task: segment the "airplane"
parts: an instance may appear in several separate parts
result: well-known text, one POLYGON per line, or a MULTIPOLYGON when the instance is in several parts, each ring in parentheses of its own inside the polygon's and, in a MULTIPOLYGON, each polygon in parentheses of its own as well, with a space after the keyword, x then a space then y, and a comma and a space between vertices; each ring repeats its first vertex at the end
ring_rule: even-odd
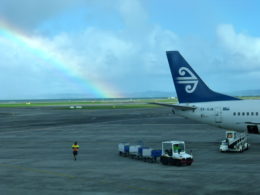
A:
POLYGON ((203 81, 186 61, 178 51, 167 51, 166 53, 172 76, 178 98, 179 104, 152 103, 158 105, 171 107, 174 114, 204 123, 226 129, 231 129, 235 131, 246 131, 253 134, 259 134, 260 118, 260 100, 244 100, 212 91, 203 81))

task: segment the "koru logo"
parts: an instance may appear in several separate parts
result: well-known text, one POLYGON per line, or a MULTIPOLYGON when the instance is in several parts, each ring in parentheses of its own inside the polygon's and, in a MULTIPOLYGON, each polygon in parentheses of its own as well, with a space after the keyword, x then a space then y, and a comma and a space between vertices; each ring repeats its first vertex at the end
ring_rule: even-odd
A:
POLYGON ((181 67, 178 72, 180 76, 180 77, 175 78, 177 79, 177 83, 186 85, 185 87, 185 91, 188 93, 193 93, 195 90, 198 84, 198 79, 189 69, 185 67, 181 67))

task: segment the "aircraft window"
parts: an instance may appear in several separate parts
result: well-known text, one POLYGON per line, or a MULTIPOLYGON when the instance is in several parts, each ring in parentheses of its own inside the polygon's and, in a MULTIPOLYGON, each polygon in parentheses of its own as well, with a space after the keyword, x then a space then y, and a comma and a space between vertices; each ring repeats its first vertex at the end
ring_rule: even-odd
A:
POLYGON ((254 114, 254 112, 251 112, 252 117, 254 114))
POLYGON ((243 117, 245 114, 243 111, 242 113, 243 117))
POLYGON ((240 112, 238 112, 238 116, 240 116, 240 112))
POLYGON ((223 107, 223 111, 227 111, 231 109, 228 107, 223 107))
POLYGON ((256 116, 258 116, 258 112, 256 112, 256 116))
POLYGON ((233 115, 236 116, 236 112, 233 112, 233 115))
POLYGON ((213 108, 210 108, 211 111, 213 111, 213 108))
POLYGON ((247 117, 249 114, 249 112, 247 112, 247 117))

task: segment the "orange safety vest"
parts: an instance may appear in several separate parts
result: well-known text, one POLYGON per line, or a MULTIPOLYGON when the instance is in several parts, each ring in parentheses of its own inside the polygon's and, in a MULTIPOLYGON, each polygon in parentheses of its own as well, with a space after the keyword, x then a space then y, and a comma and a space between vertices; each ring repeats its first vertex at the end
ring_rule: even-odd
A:
POLYGON ((73 143, 72 147, 73 151, 78 151, 79 149, 79 145, 74 145, 73 143))

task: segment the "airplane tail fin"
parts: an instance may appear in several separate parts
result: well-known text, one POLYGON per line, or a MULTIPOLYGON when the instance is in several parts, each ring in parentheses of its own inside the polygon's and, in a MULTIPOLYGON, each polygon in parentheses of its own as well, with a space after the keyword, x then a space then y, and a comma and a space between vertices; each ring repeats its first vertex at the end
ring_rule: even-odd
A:
POLYGON ((179 102, 180 103, 204 102, 217 101, 240 100, 237 98, 218 93, 211 90, 201 79, 186 61, 181 55, 178 51, 168 51, 166 52, 172 76, 179 102))

